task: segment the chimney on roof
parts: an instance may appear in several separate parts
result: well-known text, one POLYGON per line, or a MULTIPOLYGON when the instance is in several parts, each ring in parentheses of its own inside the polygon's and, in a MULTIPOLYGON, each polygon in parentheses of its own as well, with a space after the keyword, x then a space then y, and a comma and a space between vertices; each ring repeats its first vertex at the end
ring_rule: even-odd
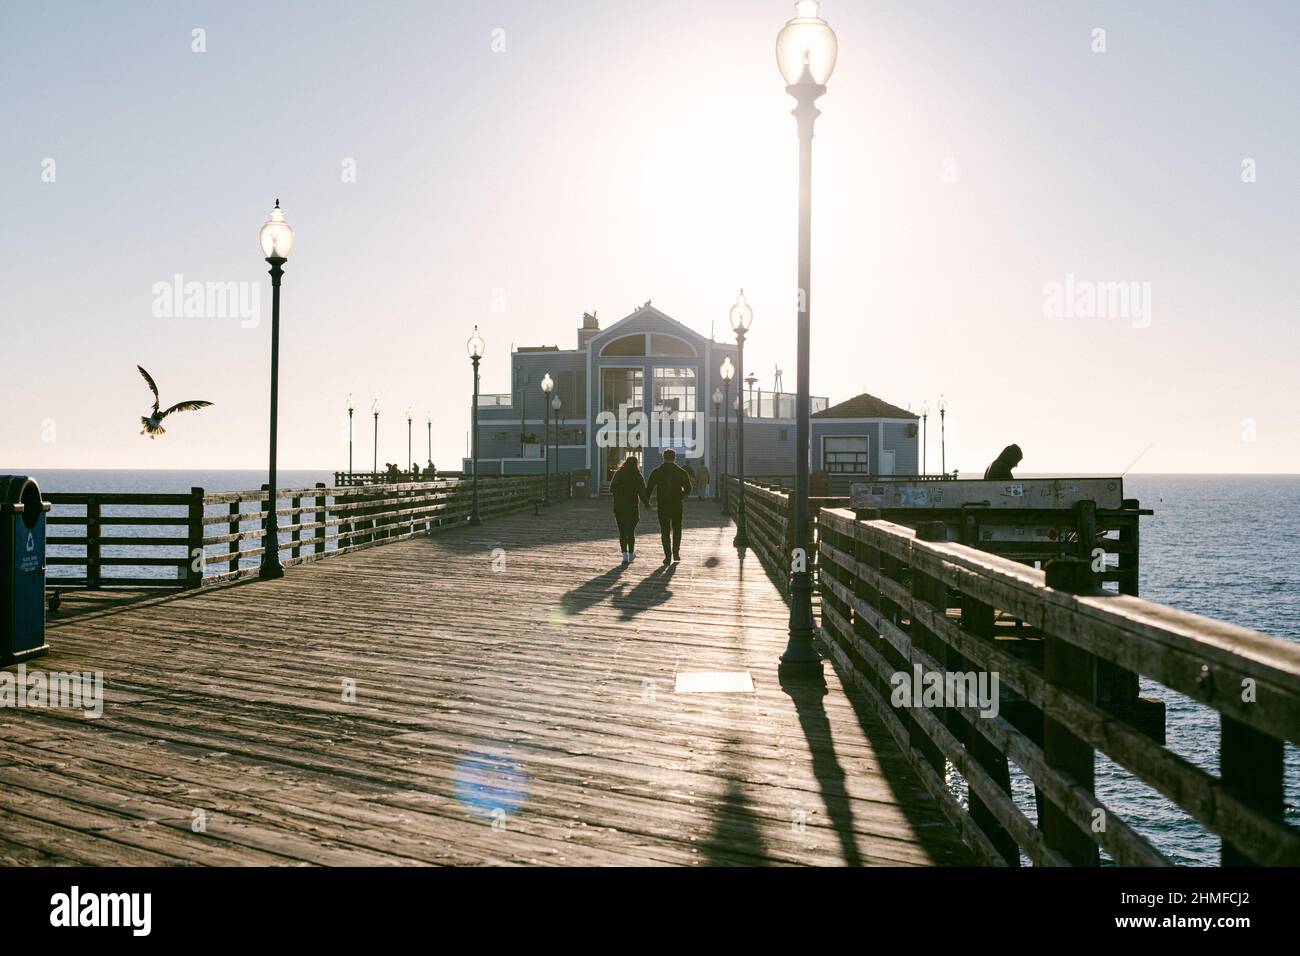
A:
POLYGON ((596 311, 588 312, 584 312, 583 317, 583 323, 581 327, 578 331, 578 349, 584 349, 592 337, 599 333, 600 329, 596 311))

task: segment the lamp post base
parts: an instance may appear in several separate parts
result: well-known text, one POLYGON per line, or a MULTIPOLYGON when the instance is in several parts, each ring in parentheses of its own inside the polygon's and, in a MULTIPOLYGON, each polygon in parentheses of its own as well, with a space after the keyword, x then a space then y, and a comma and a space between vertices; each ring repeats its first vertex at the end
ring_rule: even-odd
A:
POLYGON ((812 586, 811 573, 803 571, 792 574, 790 590, 790 600, 791 612, 787 647, 780 659, 778 672, 781 677, 823 678, 822 659, 815 647, 816 630, 811 607, 812 586))
POLYGON ((260 579, 277 579, 284 577, 284 570, 277 558, 269 560, 264 557, 259 569, 258 575, 260 579))
POLYGON ((468 521, 468 525, 472 527, 477 527, 481 525, 481 519, 476 515, 472 515, 468 521))

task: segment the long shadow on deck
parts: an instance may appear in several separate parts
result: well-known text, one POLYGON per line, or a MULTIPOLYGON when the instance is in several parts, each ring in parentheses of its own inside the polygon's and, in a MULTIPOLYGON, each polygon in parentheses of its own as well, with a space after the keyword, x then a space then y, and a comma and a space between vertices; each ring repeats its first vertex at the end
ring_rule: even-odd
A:
POLYGON ((820 681, 782 681, 782 688, 792 700, 813 759, 813 772, 821 791, 822 799, 840 842, 845 865, 860 866, 865 862, 858 850, 852 809, 845 784, 846 775, 836 756, 830 723, 823 702, 828 690, 820 681))

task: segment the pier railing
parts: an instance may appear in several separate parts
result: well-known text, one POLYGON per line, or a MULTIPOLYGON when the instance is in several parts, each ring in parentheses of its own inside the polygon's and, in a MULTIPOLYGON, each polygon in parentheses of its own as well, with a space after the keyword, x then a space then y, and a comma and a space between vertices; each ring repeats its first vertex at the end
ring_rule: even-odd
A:
MULTIPOLYGON (((750 547, 773 573, 779 586, 788 593, 794 518, 791 504, 792 496, 788 490, 777 484, 747 479, 745 491, 746 528, 750 547)), ((825 507, 841 507, 847 505, 849 499, 842 497, 815 497, 810 497, 810 533, 814 544, 808 555, 809 565, 816 577, 817 514, 825 507)), ((726 508, 735 519, 739 505, 739 479, 729 475, 723 485, 726 508)))
POLYGON ((1096 865, 1101 849, 1120 865, 1165 865, 1169 859, 1098 795, 1093 773, 1099 753, 1221 837, 1223 864, 1300 864, 1300 830, 1284 822, 1283 741, 1300 742, 1300 645, 1100 588, 1090 563, 1073 557, 1054 561, 1041 570, 947 540, 943 523, 923 523, 915 529, 881 520, 861 520, 847 509, 823 509, 818 517, 822 641, 837 670, 861 690, 967 843, 987 862, 1019 865, 1021 852, 1036 865, 1096 865), (1142 675, 1219 713, 1220 731, 1218 772, 1195 765, 1109 706, 1097 676, 1107 666, 1142 675), (1025 774, 1035 787, 1034 817, 1012 797, 1009 763, 1025 774), (998 678, 997 691, 976 702, 979 675, 998 678), (912 685, 944 689, 932 697, 905 690, 912 685))
POLYGON ((47 537, 48 582, 51 587, 96 589, 114 587, 147 588, 177 588, 197 584, 192 549, 198 546, 204 502, 203 489, 194 489, 188 494, 47 493, 42 496, 53 505, 46 522, 50 527, 47 537))
MULTIPOLYGON (((265 490, 217 493, 194 487, 189 494, 95 494, 53 493, 43 496, 51 502, 47 587, 55 590, 120 588, 141 589, 192 588, 256 573, 265 547, 264 522, 270 507, 265 490)), ((433 482, 331 486, 278 490, 275 507, 281 565, 290 566, 461 525, 468 520, 472 506, 472 482, 441 479, 433 482)), ((540 476, 479 477, 479 516, 484 520, 532 507, 545 497, 547 478, 540 476)), ((551 501, 572 497, 569 472, 549 476, 551 501)))

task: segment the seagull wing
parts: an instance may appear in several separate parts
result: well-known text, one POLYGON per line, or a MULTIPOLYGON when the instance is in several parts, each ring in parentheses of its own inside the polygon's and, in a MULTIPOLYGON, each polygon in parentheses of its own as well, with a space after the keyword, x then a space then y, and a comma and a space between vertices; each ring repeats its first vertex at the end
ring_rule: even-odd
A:
POLYGON ((213 405, 210 401, 192 400, 178 403, 170 407, 159 416, 160 420, 175 412, 183 412, 192 410, 196 410, 213 405))
POLYGON ((159 409, 160 401, 158 387, 149 373, 141 366, 136 365, 139 371, 154 395, 154 408, 155 414, 159 409))

